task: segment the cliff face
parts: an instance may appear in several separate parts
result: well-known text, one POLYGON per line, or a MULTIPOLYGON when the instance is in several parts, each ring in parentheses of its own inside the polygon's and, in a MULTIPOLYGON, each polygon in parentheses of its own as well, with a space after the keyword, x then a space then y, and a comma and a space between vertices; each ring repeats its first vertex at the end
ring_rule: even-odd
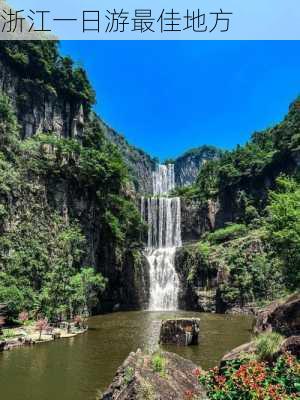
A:
POLYGON ((175 181, 177 187, 183 187, 191 185, 196 181, 199 171, 202 165, 208 160, 215 159, 219 157, 221 153, 220 150, 212 146, 201 146, 201 147, 190 150, 175 160, 174 166, 175 172, 175 181))
POLYGON ((108 139, 117 146, 127 166, 133 181, 135 190, 140 194, 152 194, 152 172, 155 168, 155 161, 148 154, 141 150, 129 144, 123 136, 117 133, 117 132, 102 121, 101 122, 102 126, 105 134, 108 139))
POLYGON ((44 93, 38 86, 34 87, 27 85, 24 81, 12 67, 3 61, 0 61, 0 89, 9 96, 15 109, 21 128, 22 138, 26 138, 31 137, 39 132, 55 132, 58 136, 67 137, 82 138, 84 127, 85 117, 82 104, 78 103, 73 103, 52 93, 44 93))
MULTIPOLYGON (((67 224, 71 220, 78 221, 86 240, 86 247, 82 264, 94 267, 97 271, 102 273, 109 281, 108 286, 102 301, 101 310, 110 310, 116 306, 120 308, 134 308, 146 306, 149 296, 149 280, 147 263, 138 246, 121 252, 111 238, 111 232, 107 232, 107 225, 104 219, 106 210, 99 207, 99 195, 96 188, 78 182, 65 176, 63 171, 68 165, 63 166, 59 176, 39 177, 38 184, 43 195, 38 201, 42 210, 50 209, 62 216, 67 224)), ((27 139, 39 133, 54 133, 59 137, 76 139, 81 143, 85 136, 90 112, 86 102, 77 99, 71 100, 69 96, 64 96, 52 89, 45 89, 47 82, 40 82, 38 78, 34 79, 27 79, 23 67, 16 67, 2 57, 0 64, 0 88, 10 99, 20 126, 22 139, 27 139)), ((143 191, 148 191, 149 187, 148 179, 151 169, 151 159, 137 149, 131 148, 123 138, 100 121, 107 137, 119 147, 135 180, 136 188, 143 191)), ((20 198, 13 198, 10 202, 9 206, 11 217, 10 225, 14 225, 29 207, 31 199, 22 194, 20 198)), ((34 70, 34 74, 38 75, 40 71, 34 70)), ((125 192, 129 189, 123 188, 125 199, 125 192)), ((131 199, 133 205, 135 199, 131 199)))

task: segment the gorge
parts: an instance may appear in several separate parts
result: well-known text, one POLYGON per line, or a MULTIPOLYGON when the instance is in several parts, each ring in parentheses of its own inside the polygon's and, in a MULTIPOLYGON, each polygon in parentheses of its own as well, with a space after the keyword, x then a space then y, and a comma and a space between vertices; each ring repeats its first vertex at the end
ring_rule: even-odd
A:
POLYGON ((181 350, 167 347, 208 369, 217 364, 225 352, 250 340, 252 317, 243 314, 253 314, 260 305, 299 290, 300 218, 299 150, 300 100, 294 101, 282 122, 272 128, 254 134, 245 145, 223 152, 211 146, 201 146, 162 164, 143 151, 131 145, 93 111, 95 95, 83 68, 77 66, 70 58, 61 56, 55 42, 0 42, 0 311, 5 309, 5 315, 0 315, 0 323, 7 336, 11 335, 10 327, 16 324, 22 328, 21 314, 25 313, 32 323, 42 316, 55 324, 88 314, 90 329, 84 336, 56 343, 17 350, 0 356, 1 375, 0 379, 1 393, 8 399, 49 400, 53 398, 82 400, 95 397, 96 388, 104 389, 111 380, 116 369, 130 352, 140 347, 157 350, 157 322, 172 315, 177 318, 191 316, 202 318, 200 347, 181 350))

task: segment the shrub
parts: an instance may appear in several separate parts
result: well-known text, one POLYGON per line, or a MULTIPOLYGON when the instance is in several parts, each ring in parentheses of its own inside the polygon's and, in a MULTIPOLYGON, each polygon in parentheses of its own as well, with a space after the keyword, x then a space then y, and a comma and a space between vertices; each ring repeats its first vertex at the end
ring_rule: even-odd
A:
POLYGON ((10 323, 11 322, 16 319, 17 319, 19 313, 23 307, 24 299, 24 297, 21 291, 14 285, 10 286, 11 287, 3 286, 0 283, 0 303, 5 303, 7 306, 7 319, 10 323))
POLYGON ((207 235, 208 240, 214 243, 219 243, 234 239, 238 237, 243 236, 247 233, 247 228, 245 225, 241 224, 231 224, 224 228, 219 229, 207 235))
POLYGON ((134 376, 134 369, 132 367, 128 367, 125 369, 124 376, 124 381, 126 385, 130 383, 133 380, 134 376))
POLYGON ((299 398, 300 382, 300 364, 296 358, 287 353, 280 357, 271 365, 256 360, 244 361, 235 361, 229 362, 222 369, 216 368, 212 369, 207 372, 202 372, 199 377, 199 380, 206 388, 209 399, 222 400, 290 400, 299 398))
POLYGON ((152 358, 151 363, 153 371, 160 374, 164 374, 165 373, 166 361, 164 357, 160 354, 154 354, 152 358))

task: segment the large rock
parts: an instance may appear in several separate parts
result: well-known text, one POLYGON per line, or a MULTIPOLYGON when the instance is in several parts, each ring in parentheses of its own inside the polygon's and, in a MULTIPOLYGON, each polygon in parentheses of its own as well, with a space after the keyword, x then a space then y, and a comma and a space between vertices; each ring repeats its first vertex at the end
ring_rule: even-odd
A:
POLYGON ((287 299, 284 303, 276 302, 271 303, 270 305, 259 312, 257 316, 257 321, 254 329, 256 333, 260 333, 264 331, 275 331, 280 333, 285 336, 300 335, 300 294, 295 294, 287 299))
POLYGON ((175 169, 175 179, 177 187, 183 187, 188 186, 194 184, 198 176, 199 171, 202 166, 206 161, 219 158, 222 152, 221 150, 213 146, 204 145, 200 147, 192 149, 186 152, 175 160, 174 159, 175 169))
POLYGON ((198 344, 198 340, 200 328, 200 319, 194 318, 188 319, 173 319, 163 320, 161 324, 160 333, 160 338, 159 340, 161 344, 174 344, 184 346, 190 345, 194 345, 198 344))
MULTIPOLYGON (((225 354, 220 363, 220 367, 223 367, 228 362, 236 360, 241 360, 245 358, 250 358, 255 355, 257 348, 256 341, 251 341, 235 348, 226 354, 225 354)), ((284 353, 288 352, 297 357, 300 357, 300 336, 290 336, 282 341, 279 348, 278 352, 274 353, 273 358, 275 359, 284 353)))
POLYGON ((300 357, 300 337, 299 335, 297 336, 291 336, 283 341, 280 347, 280 353, 289 352, 295 356, 298 357, 300 357))
POLYGON ((245 358, 248 358, 250 354, 251 355, 255 354, 256 348, 256 343, 257 342, 253 341, 252 342, 246 343, 239 346, 235 348, 229 352, 225 354, 221 361, 220 366, 224 366, 227 362, 235 360, 241 360, 245 358))
POLYGON ((101 400, 144 400, 148 399, 155 400, 184 400, 189 392, 191 399, 193 395, 200 400, 207 399, 204 389, 198 382, 197 378, 193 373, 196 367, 192 362, 181 357, 173 353, 165 352, 160 353, 159 356, 163 362, 163 367, 160 371, 156 369, 153 362, 154 355, 144 354, 139 350, 135 353, 131 353, 120 368, 118 370, 112 383, 104 394, 102 395, 101 400))

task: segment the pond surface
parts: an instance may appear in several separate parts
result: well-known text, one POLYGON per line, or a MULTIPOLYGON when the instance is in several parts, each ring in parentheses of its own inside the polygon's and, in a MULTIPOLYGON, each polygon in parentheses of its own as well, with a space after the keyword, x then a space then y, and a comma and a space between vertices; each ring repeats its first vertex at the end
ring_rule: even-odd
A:
POLYGON ((243 343, 249 341, 251 334, 251 318, 245 316, 206 314, 201 314, 193 312, 178 312, 166 313, 138 311, 130 312, 116 313, 94 317, 89 320, 89 329, 88 333, 69 339, 62 339, 54 342, 37 345, 33 347, 24 347, 10 351, 0 353, 0 399, 9 400, 94 400, 99 392, 107 387, 112 379, 116 370, 131 351, 135 351, 139 348, 152 350, 157 347, 160 320, 164 318, 181 317, 199 317, 201 321, 201 339, 199 345, 181 348, 174 346, 164 346, 163 349, 175 352, 182 356, 190 359, 205 369, 215 366, 226 352, 243 343))

